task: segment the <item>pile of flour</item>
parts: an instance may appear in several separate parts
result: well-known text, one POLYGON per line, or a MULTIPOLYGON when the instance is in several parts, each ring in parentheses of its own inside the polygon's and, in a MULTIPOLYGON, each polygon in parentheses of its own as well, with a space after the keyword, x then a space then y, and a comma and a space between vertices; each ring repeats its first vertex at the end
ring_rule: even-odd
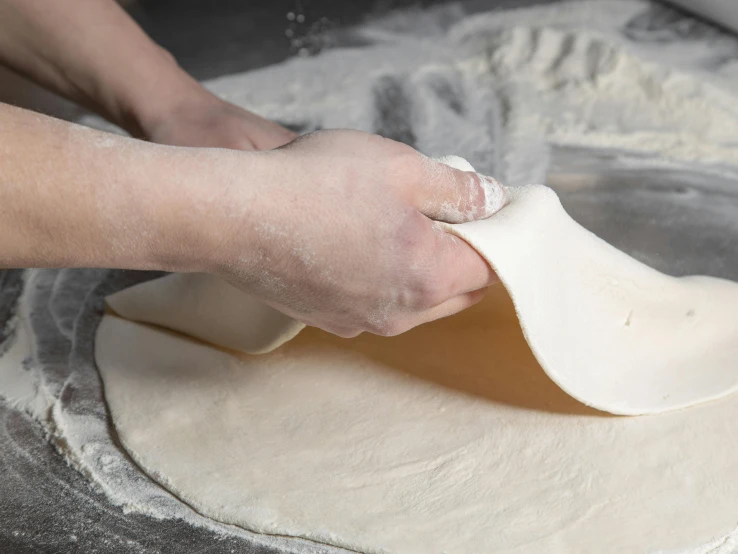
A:
MULTIPOLYGON (((695 163, 719 173, 722 167, 738 167, 738 101, 738 40, 681 17, 671 10, 645 1, 605 0, 541 6, 471 15, 483 2, 471 1, 429 10, 421 19, 403 14, 392 15, 350 31, 375 44, 363 48, 330 50, 312 58, 299 58, 252 73, 223 77, 206 85, 228 100, 305 132, 321 128, 349 127, 375 132, 409 143, 431 157, 453 152, 467 158, 477 169, 513 186, 544 181, 552 145, 610 149, 652 158, 661 163, 695 163)), ((311 551, 309 542, 257 535, 204 518, 143 475, 118 445, 109 420, 93 358, 92 338, 102 310, 102 297, 131 283, 130 278, 120 273, 95 270, 29 271, 10 341, 0 352, 0 394, 41 421, 61 454, 122 508, 162 518, 178 518, 280 547, 311 551)), ((86 118, 81 122, 113 130, 98 119, 86 118)))
POLYGON ((615 149, 670 160, 719 166, 738 164, 735 134, 738 116, 734 92, 738 83, 738 39, 705 30, 695 24, 692 35, 684 36, 682 21, 669 9, 637 1, 580 1, 570 8, 551 5, 458 18, 458 13, 449 7, 438 10, 439 18, 457 20, 439 37, 423 38, 408 31, 408 21, 395 17, 406 24, 393 32, 392 18, 358 31, 371 38, 382 37, 382 44, 359 51, 332 51, 315 58, 296 60, 259 72, 222 78, 208 84, 211 89, 232 101, 304 129, 346 127, 378 132, 410 143, 431 157, 446 154, 451 144, 481 171, 490 172, 510 186, 544 181, 549 145, 615 149), (648 22, 661 17, 668 28, 648 33, 648 22), (669 25, 673 28, 672 40, 667 40, 669 25))

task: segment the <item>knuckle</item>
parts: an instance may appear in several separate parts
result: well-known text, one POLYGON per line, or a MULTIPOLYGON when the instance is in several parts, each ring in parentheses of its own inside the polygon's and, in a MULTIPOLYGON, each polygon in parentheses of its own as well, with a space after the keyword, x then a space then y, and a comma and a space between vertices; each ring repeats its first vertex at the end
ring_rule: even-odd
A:
POLYGON ((337 328, 324 329, 332 334, 342 338, 354 338, 362 333, 363 331, 355 328, 347 327, 335 327, 337 328))
POLYGON ((414 309, 427 309, 440 303, 448 296, 449 286, 444 277, 445 273, 442 267, 438 267, 439 263, 437 257, 437 238, 434 233, 429 233, 427 225, 420 220, 424 217, 418 213, 418 217, 411 217, 399 228, 396 245, 397 259, 402 260, 401 274, 405 292, 401 302, 407 307, 414 309))
POLYGON ((485 206, 485 191, 483 182, 478 174, 470 172, 455 172, 456 185, 456 190, 455 194, 459 204, 459 220, 453 222, 462 222, 479 217, 484 214, 485 206))
POLYGON ((402 322, 398 320, 389 320, 374 326, 370 332, 377 335, 387 337, 396 336, 402 333, 406 330, 406 326, 402 324, 402 322))
POLYGON ((365 330, 370 333, 376 335, 382 336, 386 336, 387 329, 391 325, 387 319, 376 320, 378 319, 371 319, 365 323, 365 330))
POLYGON ((427 222, 422 214, 415 209, 408 206, 395 216, 395 240, 403 261, 409 262, 411 268, 416 267, 414 262, 421 261, 427 251, 429 240, 433 235, 428 233, 429 227, 427 222))
POLYGON ((433 273, 424 274, 417 282, 415 288, 416 308, 425 309, 431 308, 443 302, 446 298, 448 290, 446 285, 442 278, 438 275, 433 273))
POLYGON ((411 148, 398 143, 397 153, 390 158, 387 163, 388 171, 390 178, 402 188, 415 188, 419 183, 421 178, 423 161, 422 157, 415 151, 411 148))
POLYGON ((463 175, 468 179, 469 194, 468 198, 472 208, 484 208, 485 200, 485 185, 480 175, 472 172, 467 172, 463 175))

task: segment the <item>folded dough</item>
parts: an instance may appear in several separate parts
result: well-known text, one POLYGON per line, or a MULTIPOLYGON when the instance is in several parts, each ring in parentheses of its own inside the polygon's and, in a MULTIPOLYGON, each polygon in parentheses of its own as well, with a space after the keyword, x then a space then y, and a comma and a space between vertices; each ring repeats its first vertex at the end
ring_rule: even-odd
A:
POLYGON ((483 302, 462 313, 389 338, 365 334, 349 341, 312 328, 297 335, 302 326, 216 278, 202 275, 174 275, 133 287, 107 299, 120 316, 173 329, 220 346, 257 354, 284 344, 273 352, 256 356, 215 348, 181 335, 107 315, 97 331, 96 358, 117 434, 132 458, 153 478, 203 515, 261 533, 300 537, 361 552, 382 553, 613 554, 623 552, 705 552, 728 545, 738 519, 738 450, 731 439, 738 431, 738 395, 694 408, 651 417, 625 418, 607 416, 576 401, 619 414, 654 413, 727 395, 738 380, 738 284, 702 277, 676 279, 654 271, 608 245, 571 220, 552 191, 538 185, 510 190, 510 204, 490 219, 446 228, 474 246, 496 270, 504 285, 492 287, 483 302))
MULTIPOLYGON (((360 552, 382 554, 527 554, 718 553, 704 543, 729 544, 726 538, 738 521, 738 394, 685 410, 644 417, 613 417, 585 406, 557 387, 540 368, 522 334, 512 302, 502 286, 493 287, 481 303, 453 317, 445 318, 390 338, 364 334, 349 341, 310 327, 273 352, 256 356, 227 351, 151 326, 106 315, 96 334, 96 358, 112 420, 123 447, 149 476, 203 515, 261 533, 304 538, 360 552)), ((334 552, 324 547, 301 548, 289 552, 334 552)))
POLYGON ((305 326, 247 294, 223 280, 208 274, 189 273, 185 274, 172 274, 155 280, 142 283, 107 297, 106 301, 111 309, 124 318, 156 325, 170 329, 222 347, 253 354, 265 353, 273 350, 296 336, 305 326))
MULTIPOLYGON (((738 388, 738 283, 707 277, 674 278, 660 273, 631 258, 584 229, 565 212, 554 192, 541 185, 509 189, 509 204, 490 219, 445 227, 472 245, 496 271, 512 299, 524 336, 543 370, 563 390, 586 405, 615 414, 631 415, 666 412, 725 396, 738 388)), ((107 298, 110 308, 124 318, 166 327, 216 345, 249 353, 266 353, 296 336, 304 326, 214 276, 197 274, 175 274, 127 289, 107 298)), ((441 160, 459 169, 473 171, 470 163, 451 155, 441 160)))

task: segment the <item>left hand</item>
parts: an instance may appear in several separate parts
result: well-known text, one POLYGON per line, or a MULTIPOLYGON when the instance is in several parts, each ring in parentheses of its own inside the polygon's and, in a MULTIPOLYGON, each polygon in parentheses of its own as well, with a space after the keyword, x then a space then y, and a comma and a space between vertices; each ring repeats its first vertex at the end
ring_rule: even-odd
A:
POLYGON ((254 150, 270 150, 292 141, 297 136, 285 128, 222 100, 207 90, 180 67, 172 55, 152 41, 126 12, 114 0, 0 0, 0 64, 5 65, 63 96, 98 113, 136 137, 168 145, 254 150))
POLYGON ((202 96, 195 101, 183 104, 143 130, 144 137, 152 142, 176 146, 189 146, 223 148, 241 150, 270 150, 287 144, 296 138, 297 134, 273 122, 221 99, 204 90, 202 96))

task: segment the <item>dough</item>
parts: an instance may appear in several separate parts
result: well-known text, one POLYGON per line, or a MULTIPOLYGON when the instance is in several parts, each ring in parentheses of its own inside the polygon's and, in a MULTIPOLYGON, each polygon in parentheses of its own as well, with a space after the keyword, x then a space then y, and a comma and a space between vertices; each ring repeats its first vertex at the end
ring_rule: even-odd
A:
POLYGON ((106 298, 109 307, 124 318, 153 324, 180 332, 223 347, 248 353, 258 354, 273 350, 292 338, 303 329, 304 325, 244 293, 232 285, 211 275, 194 273, 190 274, 173 274, 129 288, 106 298))
MULTIPOLYGON (((582 402, 618 413, 659 412, 726 395, 738 379, 737 284, 713 278, 669 278, 636 262, 581 228, 566 215, 554 194, 543 186, 510 189, 511 204, 489 220, 447 227, 478 249, 494 265, 504 284, 492 287, 484 302, 456 316, 428 324, 392 339, 365 335, 346 341, 310 327, 269 354, 253 355, 225 351, 152 326, 106 315, 97 331, 96 356, 114 423, 123 446, 147 473, 203 515, 260 532, 301 537, 362 552, 423 553, 556 553, 689 551, 714 540, 721 542, 738 524, 738 445, 738 395, 665 414, 634 418, 615 417, 585 406, 582 402)), ((294 332, 291 321, 282 320, 257 342, 233 332, 241 320, 245 331, 261 332, 229 301, 226 317, 201 302, 195 310, 179 292, 157 308, 177 306, 177 314, 159 312, 155 322, 231 348, 240 339, 253 351, 263 351, 294 332), (206 319, 226 327, 225 339, 200 322, 206 319)), ((166 294, 167 283, 189 278, 186 288, 199 299, 224 285, 201 276, 172 276, 114 295, 109 301, 119 314, 126 314, 139 293, 142 308, 166 294)))
MULTIPOLYGON (((501 212, 486 220, 445 227, 474 246, 496 271, 513 300, 524 335, 542 368, 562 389, 585 404, 615 414, 632 415, 663 412, 718 398, 738 389, 738 283, 707 277, 672 278, 645 266, 584 229, 566 214, 554 192, 542 185, 508 189, 510 202, 501 212)), ((198 274, 176 274, 135 286, 107 298, 109 306, 122 317, 166 327, 220 346, 249 353, 267 353, 297 335, 304 326, 213 276, 198 274)), ((473 171, 473 167, 460 157, 448 156, 440 160, 459 169, 473 171)))
POLYGON ((523 332, 532 350, 547 375, 569 394, 586 404, 611 413, 632 415, 663 412, 718 398, 734 391, 738 384, 738 283, 707 277, 673 278, 656 271, 617 250, 580 226, 565 213, 555 193, 542 185, 512 189, 512 203, 491 219, 449 228, 478 249, 496 270, 514 302, 523 332))
POLYGON ((482 304, 454 317, 434 322, 392 339, 365 335, 346 341, 310 327, 270 355, 233 355, 158 329, 106 315, 97 334, 97 361, 118 438, 136 462, 153 478, 203 515, 264 533, 302 537, 363 552, 417 554, 523 553, 538 554, 638 553, 686 550, 730 532, 738 521, 738 395, 667 414, 632 418, 609 416, 581 404, 563 392, 546 376, 529 350, 503 286, 495 286, 482 304))

